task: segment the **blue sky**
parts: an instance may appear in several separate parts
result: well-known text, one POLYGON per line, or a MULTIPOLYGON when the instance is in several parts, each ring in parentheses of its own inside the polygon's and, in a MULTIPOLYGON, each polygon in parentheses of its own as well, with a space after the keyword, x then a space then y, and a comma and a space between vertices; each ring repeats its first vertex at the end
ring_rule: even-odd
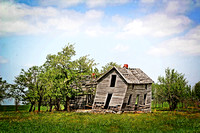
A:
POLYGON ((184 73, 190 85, 193 85, 200 80, 200 0, 58 0, 0 0, 0 75, 10 83, 13 83, 14 77, 18 75, 21 69, 26 69, 34 65, 43 65, 47 54, 54 54, 61 50, 66 45, 69 43, 75 44, 76 58, 89 54, 92 59, 93 57, 98 64, 98 68, 111 61, 121 64, 129 64, 129 67, 140 68, 152 78, 156 83, 158 75, 164 75, 164 70, 168 67, 176 69, 179 73, 184 73))

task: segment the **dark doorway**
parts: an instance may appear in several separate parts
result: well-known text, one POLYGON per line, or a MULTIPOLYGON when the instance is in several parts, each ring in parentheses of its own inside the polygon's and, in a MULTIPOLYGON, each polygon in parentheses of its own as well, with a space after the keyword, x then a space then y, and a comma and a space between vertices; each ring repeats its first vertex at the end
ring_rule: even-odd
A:
POLYGON ((104 105, 104 109, 107 109, 109 105, 112 95, 113 94, 108 94, 105 106, 104 105))

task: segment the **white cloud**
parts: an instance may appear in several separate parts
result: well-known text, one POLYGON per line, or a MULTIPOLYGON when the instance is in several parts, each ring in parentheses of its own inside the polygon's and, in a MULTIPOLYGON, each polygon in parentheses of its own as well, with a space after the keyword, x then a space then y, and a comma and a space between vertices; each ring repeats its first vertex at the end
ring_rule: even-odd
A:
POLYGON ((21 67, 25 67, 29 68, 35 66, 35 65, 31 63, 26 63, 28 64, 25 64, 21 67))
POLYGON ((200 0, 195 0, 197 8, 198 7, 200 6, 200 0))
POLYGON ((83 13, 78 12, 71 10, 64 9, 58 10, 57 8, 49 7, 30 7, 23 4, 10 3, 6 2, 1 2, 0 11, 0 35, 15 34, 29 34, 46 33, 60 31, 62 31, 66 33, 73 34, 84 32, 86 31, 82 31, 92 24, 93 25, 99 24, 99 21, 104 17, 104 13, 102 11, 92 10, 88 10, 87 12, 83 13))
POLYGON ((105 6, 107 4, 106 1, 107 0, 87 0, 86 2, 87 6, 91 8, 94 7, 101 6, 105 6))
POLYGON ((124 4, 129 2, 131 0, 86 0, 86 5, 91 8, 96 7, 109 5, 118 4, 124 4))
POLYGON ((142 3, 154 3, 156 1, 154 0, 141 0, 142 3))
POLYGON ((104 13, 100 11, 94 10, 90 10, 85 13, 85 18, 91 20, 92 21, 93 20, 97 20, 102 19, 102 18, 104 15, 104 13))
POLYGON ((115 46, 114 51, 120 52, 124 52, 128 51, 129 47, 130 46, 119 44, 115 46))
POLYGON ((68 7, 75 6, 81 4, 86 4, 87 6, 87 7, 91 8, 105 6, 107 5, 120 4, 128 3, 130 0, 58 0, 60 1, 56 0, 40 0, 40 4, 44 6, 56 6, 64 8, 64 7, 68 7))
POLYGON ((0 57, 0 64, 4 64, 8 63, 8 60, 1 56, 0 57))
POLYGON ((139 19, 134 19, 124 26, 121 32, 118 36, 119 37, 136 36, 141 36, 145 35, 157 37, 162 37, 169 36, 180 33, 187 29, 189 26, 191 22, 191 20, 187 17, 182 15, 172 16, 168 16, 167 14, 161 13, 155 13, 150 15, 149 15, 139 19))
POLYGON ((94 24, 96 25, 87 26, 84 31, 84 33, 90 37, 108 36, 112 34, 112 32, 113 34, 115 30, 111 27, 104 27, 106 28, 103 27, 99 24, 94 24))
POLYGON ((97 25, 95 26, 91 26, 86 28, 85 32, 88 36, 93 37, 98 37, 96 36, 101 35, 106 32, 104 30, 101 26, 97 25))
POLYGON ((179 13, 185 13, 190 7, 190 5, 192 1, 190 0, 180 0, 182 1, 178 0, 174 0, 172 1, 167 1, 166 10, 165 8, 166 13, 176 14, 179 13))
POLYGON ((113 15, 115 16, 112 16, 112 22, 116 23, 118 25, 124 25, 125 23, 125 19, 121 16, 117 15, 113 15))
POLYGON ((55 6, 64 7, 68 7, 77 5, 84 2, 82 1, 84 0, 40 0, 40 4, 46 6, 55 6))
POLYGON ((200 25, 192 29, 185 35, 181 37, 178 37, 165 41, 161 44, 156 47, 151 48, 148 52, 149 54, 159 56, 166 56, 170 55, 177 54, 177 53, 183 55, 200 55, 200 25))

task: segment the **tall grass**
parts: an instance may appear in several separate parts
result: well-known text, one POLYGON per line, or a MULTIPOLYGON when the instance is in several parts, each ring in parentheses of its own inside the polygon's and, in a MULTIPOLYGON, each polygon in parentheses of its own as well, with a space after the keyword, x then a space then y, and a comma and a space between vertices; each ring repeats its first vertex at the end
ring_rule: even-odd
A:
POLYGON ((18 113, 15 110, 15 106, 0 106, 0 132, 61 132, 83 132, 88 133, 88 132, 92 133, 93 132, 97 133, 104 132, 200 132, 200 109, 198 108, 196 109, 190 108, 186 110, 170 111, 157 111, 160 110, 165 110, 168 108, 167 104, 163 104, 163 108, 157 105, 156 107, 152 107, 152 113, 142 114, 124 113, 120 115, 118 114, 101 114, 81 113, 77 113, 73 112, 69 113, 61 111, 57 112, 56 111, 52 112, 46 112, 47 107, 42 107, 42 112, 28 112, 30 105, 20 105, 18 113))
MULTIPOLYGON (((0 105, 0 111, 16 111, 16 109, 15 105, 0 105)), ((19 105, 18 107, 18 111, 29 111, 30 107, 30 105, 19 105)), ((47 111, 47 107, 45 106, 41 106, 41 110, 45 111, 46 109, 47 111)), ((36 110, 39 108, 36 106, 35 110, 36 110)))
MULTIPOLYGON (((154 102, 153 100, 152 102, 152 109, 156 109, 158 110, 162 109, 163 110, 167 110, 169 108, 169 104, 166 102, 162 103, 164 104, 154 102)), ((0 111, 15 111, 16 109, 15 110, 15 105, 0 105, 0 111)), ((30 105, 21 105, 18 107, 18 111, 29 111, 30 105)), ((41 106, 41 110, 44 111, 46 111, 48 108, 45 106, 41 106)), ((184 105, 181 104, 183 103, 179 103, 177 106, 177 108, 182 108, 182 105, 184 109, 184 105)), ((64 107, 62 104, 61 107, 62 111, 64 108, 64 107)), ((38 107, 36 106, 35 110, 38 110, 38 107)), ((53 107, 54 109, 54 106, 53 107)))
POLYGON ((36 113, 22 112, 15 112, 11 111, 9 112, 0 112, 0 131, 3 132, 86 132, 84 133, 93 132, 136 132, 170 132, 168 131, 175 132, 200 132, 200 113, 175 112, 163 111, 156 111, 152 113, 144 114, 120 114, 122 115, 114 114, 100 114, 78 113, 56 112, 51 113, 49 112, 36 113))

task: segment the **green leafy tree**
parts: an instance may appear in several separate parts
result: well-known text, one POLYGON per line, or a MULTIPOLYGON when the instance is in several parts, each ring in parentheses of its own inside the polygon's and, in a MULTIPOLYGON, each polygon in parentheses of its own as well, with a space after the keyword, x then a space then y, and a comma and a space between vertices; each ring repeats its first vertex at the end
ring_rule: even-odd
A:
POLYGON ((196 97, 196 99, 197 97, 199 101, 200 99, 200 80, 199 82, 195 84, 194 89, 194 94, 196 97))
MULTIPOLYGON (((60 97, 64 104, 65 109, 63 110, 70 111, 70 104, 69 102, 72 97, 78 92, 76 91, 81 91, 81 82, 83 75, 91 74, 92 68, 95 64, 93 59, 89 59, 88 56, 83 56, 76 60, 72 60, 72 57, 76 55, 75 54, 74 46, 70 44, 67 45, 67 46, 63 48, 61 52, 59 52, 55 55, 49 55, 47 56, 47 60, 45 64, 47 64, 47 65, 51 71, 56 71, 53 81, 55 83, 54 86, 54 87, 58 89, 60 93, 59 94, 60 96, 56 98, 58 98, 60 97)), ((58 101, 60 100, 55 100, 58 101)))
MULTIPOLYGON (((55 71, 56 71, 55 79, 56 85, 55 83, 55 88, 60 92, 61 96, 61 97, 65 103, 65 110, 70 111, 69 104, 70 97, 72 97, 71 95, 73 91, 72 87, 71 87, 75 77, 75 73, 73 70, 73 68, 74 70, 76 65, 74 61, 72 61, 72 57, 75 55, 75 51, 73 45, 69 45, 64 48, 63 49, 62 51, 57 53, 57 55, 48 55, 47 58, 46 64, 55 71)), ((58 109, 61 107, 59 107, 60 103, 60 98, 57 96, 56 98, 58 109)))
POLYGON ((156 85, 156 89, 155 94, 158 99, 158 100, 167 101, 169 105, 170 109, 171 110, 175 110, 177 106, 177 105, 182 99, 182 97, 185 97, 187 95, 188 87, 186 79, 183 74, 179 73, 173 69, 171 69, 167 68, 165 71, 165 76, 159 76, 158 79, 158 84, 156 85))
POLYGON ((46 71, 45 67, 42 66, 37 68, 38 72, 37 79, 37 86, 36 86, 38 98, 37 101, 38 99, 38 112, 40 112, 40 106, 41 108, 43 101, 44 103, 44 99, 46 96, 46 94, 48 90, 47 88, 47 84, 46 83, 48 82, 48 78, 46 76, 46 71))
POLYGON ((120 65, 115 62, 110 62, 108 63, 104 66, 102 66, 101 74, 102 72, 102 74, 106 72, 111 69, 111 68, 115 66, 116 67, 120 67, 122 65, 120 65))
POLYGON ((57 73, 59 73, 55 70, 57 69, 51 68, 49 68, 51 67, 46 65, 48 64, 44 64, 44 65, 46 69, 45 73, 44 74, 44 79, 45 77, 44 81, 46 78, 46 82, 44 84, 46 89, 45 93, 46 92, 44 96, 44 101, 48 107, 49 104, 50 110, 49 110, 51 113, 53 105, 56 105, 56 110, 60 110, 60 104, 61 94, 59 86, 58 88, 59 84, 59 83, 57 79, 57 73))
POLYGON ((21 73, 15 79, 15 83, 12 87, 11 91, 10 91, 13 97, 17 101, 21 100, 27 102, 31 104, 30 111, 35 110, 35 105, 38 104, 38 110, 39 112, 42 105, 49 105, 51 112, 53 104, 57 110, 61 110, 60 104, 64 104, 65 110, 70 112, 70 104, 69 102, 72 97, 82 92, 82 80, 85 80, 86 75, 90 75, 94 72, 93 68, 96 64, 93 59, 89 59, 88 55, 80 57, 79 59, 73 60, 72 59, 75 55, 74 45, 69 44, 56 54, 52 55, 48 55, 45 63, 41 67, 35 66, 31 67, 26 71, 22 69, 21 73), (34 105, 34 110, 33 108, 34 105))
POLYGON ((6 92, 9 86, 9 84, 5 81, 7 80, 3 80, 1 76, 0 79, 0 105, 2 103, 5 98, 7 98, 7 93, 6 92))
POLYGON ((22 91, 20 91, 22 90, 16 87, 20 87, 19 86, 15 84, 11 84, 10 87, 9 92, 9 96, 10 98, 14 98, 15 102, 15 107, 16 111, 18 111, 18 107, 21 100, 22 101, 24 95, 22 91))
POLYGON ((22 97, 24 102, 28 101, 31 105, 29 112, 31 112, 33 108, 33 111, 35 110, 35 105, 38 101, 40 102, 41 95, 40 94, 41 89, 42 85, 40 83, 39 76, 40 72, 40 68, 38 66, 34 66, 25 71, 26 70, 22 69, 19 76, 15 77, 15 88, 12 89, 18 89, 12 92, 20 92, 17 94, 18 93, 14 93, 18 95, 22 93, 23 93, 22 97), (34 110, 33 107, 34 105, 34 110))
POLYGON ((164 92, 162 91, 164 91, 161 87, 163 86, 159 86, 161 85, 154 83, 156 84, 152 84, 152 96, 154 103, 155 104, 160 103, 158 104, 163 104, 166 100, 165 96, 164 98, 163 95, 164 92))

